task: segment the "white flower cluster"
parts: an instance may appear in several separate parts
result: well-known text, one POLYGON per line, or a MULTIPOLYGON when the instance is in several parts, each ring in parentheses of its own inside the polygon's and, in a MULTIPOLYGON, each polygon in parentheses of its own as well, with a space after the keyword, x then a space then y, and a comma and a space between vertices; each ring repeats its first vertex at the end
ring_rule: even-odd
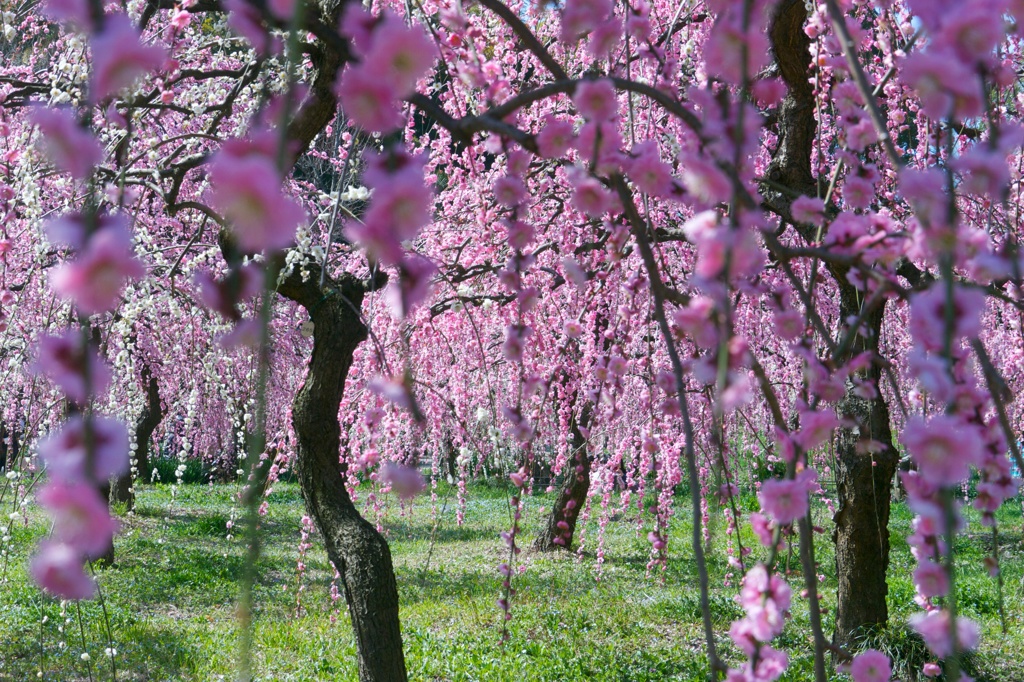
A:
POLYGON ((67 51, 58 58, 50 71, 50 105, 56 105, 68 103, 76 105, 82 100, 82 88, 89 76, 88 61, 85 57, 85 45, 82 37, 78 35, 72 35, 67 38, 67 51))

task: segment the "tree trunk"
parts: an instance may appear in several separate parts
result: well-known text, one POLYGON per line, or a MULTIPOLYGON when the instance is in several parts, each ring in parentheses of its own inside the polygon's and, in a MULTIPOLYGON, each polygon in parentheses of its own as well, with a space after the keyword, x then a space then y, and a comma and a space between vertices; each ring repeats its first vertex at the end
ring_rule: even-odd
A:
POLYGON ((580 429, 588 429, 592 414, 592 407, 588 402, 584 407, 578 421, 575 415, 571 416, 569 424, 572 435, 572 457, 567 464, 570 468, 564 472, 565 481, 551 510, 546 527, 534 543, 534 549, 540 551, 571 550, 577 521, 586 499, 590 484, 591 463, 586 440, 580 429))
MULTIPOLYGON (((881 394, 870 400, 856 396, 850 383, 837 411, 856 425, 837 428, 837 482, 839 507, 835 516, 836 567, 839 585, 834 645, 845 646, 858 629, 887 622, 887 573, 889 557, 888 527, 891 481, 898 461, 892 446, 888 408, 881 394), (875 441, 882 446, 871 456, 869 442, 875 441)), ((810 40, 802 29, 808 15, 803 0, 781 0, 769 31, 779 72, 789 91, 778 112, 779 143, 765 176, 770 180, 803 195, 817 196, 818 186, 810 162, 817 127, 814 94, 810 82, 810 40)), ((866 351, 876 354, 884 312, 884 300, 866 319, 850 350, 850 355, 866 351)), ((846 278, 847 270, 838 266, 829 268, 840 294, 840 321, 861 313, 861 298, 846 278)), ((760 188, 766 207, 795 225, 789 210, 792 198, 768 184, 760 188)), ((859 376, 873 381, 879 391, 880 370, 874 363, 859 376)), ((806 241, 815 242, 815 234, 797 226, 806 241)))
MULTIPOLYGON (((314 345, 306 380, 294 399, 292 409, 293 426, 298 439, 296 472, 308 512, 324 540, 327 554, 340 575, 355 634, 360 682, 405 682, 407 678, 400 630, 398 593, 389 546, 384 538, 359 514, 344 485, 344 470, 340 462, 340 427, 338 413, 346 379, 356 348, 369 335, 359 313, 365 292, 383 285, 384 277, 366 283, 345 272, 337 281, 328 276, 320 286, 321 267, 313 262, 296 263, 293 272, 277 287, 280 294, 304 307, 314 324, 314 345)), ((311 55, 315 72, 305 103, 288 123, 292 165, 338 113, 334 87, 339 70, 351 57, 344 43, 316 51, 311 55)), ((322 20, 329 26, 335 26, 346 3, 342 0, 317 0, 322 20)), ((228 263, 237 263, 241 258, 226 230, 219 234, 220 247, 228 263)))
POLYGON ((135 500, 134 485, 139 481, 147 481, 150 475, 149 450, 152 435, 164 416, 159 393, 159 384, 144 360, 141 369, 141 377, 146 388, 146 403, 134 425, 136 448, 136 472, 134 478, 130 471, 116 480, 111 493, 111 502, 125 504, 128 512, 134 508, 135 500))
MULTIPOLYGON (((838 406, 838 413, 856 426, 841 426, 836 433, 836 479, 838 508, 833 518, 837 580, 837 608, 833 645, 847 647, 861 628, 886 624, 888 618, 886 574, 889 563, 889 522, 892 480, 898 465, 898 455, 892 445, 889 410, 881 394, 870 400, 855 395, 852 383, 848 383, 846 394, 838 406)), ((864 321, 868 334, 855 337, 855 352, 869 351, 876 354, 884 311, 884 302, 864 321)), ((841 289, 840 319, 845 319, 859 312, 853 287, 847 286, 841 289)), ((859 376, 872 381, 880 392, 881 374, 878 365, 874 363, 859 376)))
POLYGON ((323 287, 319 286, 320 269, 315 265, 305 282, 297 269, 279 288, 279 293, 303 306, 310 313, 314 326, 314 346, 305 382, 293 401, 293 424, 298 440, 297 473, 307 510, 324 539, 328 555, 340 574, 356 638, 360 682, 403 682, 407 679, 400 628, 398 594, 390 550, 386 540, 358 513, 345 486, 344 469, 339 462, 340 432, 338 412, 346 378, 356 348, 368 335, 359 313, 366 285, 347 274, 337 283, 327 278, 323 287))

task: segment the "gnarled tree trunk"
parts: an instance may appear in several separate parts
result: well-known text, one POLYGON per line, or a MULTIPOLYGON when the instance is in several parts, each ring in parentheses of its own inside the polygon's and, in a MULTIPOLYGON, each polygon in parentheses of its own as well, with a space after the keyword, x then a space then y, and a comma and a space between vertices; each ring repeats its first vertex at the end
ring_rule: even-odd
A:
POLYGON ((583 407, 580 417, 571 416, 569 424, 572 436, 572 457, 567 463, 568 468, 564 473, 564 482, 549 515, 547 525, 535 542, 534 547, 537 551, 571 550, 577 521, 586 499, 590 484, 591 463, 586 440, 581 430, 589 428, 592 412, 592 405, 588 403, 583 407))
MULTIPOLYGON (((369 285, 346 273, 338 281, 326 276, 322 285, 320 265, 302 262, 278 287, 277 292, 305 308, 314 324, 314 345, 305 382, 292 403, 293 426, 298 439, 296 471, 307 510, 323 538, 328 556, 340 574, 356 640, 360 682, 403 682, 407 680, 400 628, 397 586, 388 542, 359 514, 344 484, 344 471, 339 459, 340 429, 338 413, 354 351, 369 333, 360 317, 361 302, 369 285)), ((309 53, 315 71, 305 103, 287 124, 293 164, 334 117, 338 107, 333 87, 340 69, 351 57, 344 41, 309 53)), ((329 26, 335 26, 348 0, 317 0, 321 19, 329 26)), ((229 264, 241 259, 227 232, 220 232, 220 246, 229 264)))
POLYGON ((314 345, 306 380, 293 401, 293 425, 298 439, 297 474, 307 509, 324 539, 328 555, 340 574, 356 638, 360 682, 403 682, 407 679, 400 630, 398 595, 390 550, 386 540, 357 511, 344 484, 344 470, 339 462, 340 430, 338 412, 354 351, 368 334, 359 313, 366 285, 347 274, 337 283, 328 278, 319 286, 319 267, 306 280, 296 271, 277 290, 284 296, 298 303, 308 311, 314 324, 314 345))

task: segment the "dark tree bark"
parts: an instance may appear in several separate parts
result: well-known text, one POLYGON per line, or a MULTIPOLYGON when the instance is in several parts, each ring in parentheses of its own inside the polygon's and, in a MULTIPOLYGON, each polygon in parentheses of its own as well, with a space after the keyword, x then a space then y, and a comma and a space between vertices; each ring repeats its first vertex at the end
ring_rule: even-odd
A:
POLYGON ((340 431, 338 412, 354 351, 369 334, 360 317, 360 306, 368 285, 346 274, 338 282, 326 277, 323 287, 319 286, 320 270, 315 266, 306 280, 296 270, 278 289, 279 293, 307 309, 314 324, 314 345, 306 380, 293 401, 293 424, 298 440, 297 473, 307 510, 324 539, 328 555, 340 574, 356 638, 360 682, 403 682, 407 679, 400 628, 398 594, 390 550, 386 540, 357 511, 344 484, 344 467, 339 463, 340 431))
POLYGON ((574 414, 570 418, 569 425, 572 436, 572 457, 567 463, 567 468, 564 472, 564 482, 553 506, 545 528, 534 543, 534 549, 540 551, 571 550, 577 521, 586 499, 590 484, 591 463, 586 440, 581 430, 589 428, 592 412, 592 405, 588 403, 584 406, 578 419, 574 414))
MULTIPOLYGON (((889 563, 889 518, 892 480, 898 459, 892 446, 888 406, 879 392, 873 400, 859 397, 850 382, 836 411, 850 421, 836 430, 838 510, 835 515, 836 566, 839 585, 834 645, 846 646, 857 631, 865 626, 883 624, 888 620, 886 575, 889 563)), ((768 209, 789 220, 791 197, 779 191, 779 184, 798 194, 816 195, 818 186, 810 164, 817 126, 814 114, 814 97, 809 81, 811 60, 810 41, 802 29, 807 17, 803 0, 785 0, 779 4, 771 29, 771 39, 779 71, 789 91, 778 112, 779 143, 766 174, 776 186, 766 184, 761 191, 768 209)), ((845 356, 865 351, 876 354, 884 315, 884 300, 864 318, 845 356)), ((840 320, 856 317, 862 312, 863 295, 846 279, 847 269, 831 265, 829 269, 840 295, 840 320)), ((871 381, 879 389, 880 372, 877 364, 870 365, 857 378, 871 381)), ((812 242, 815 235, 802 230, 803 238, 812 242)))
MULTIPOLYGON (((836 434, 836 478, 838 507, 833 519, 838 588, 836 617, 833 644, 842 648, 851 644, 857 632, 867 626, 884 625, 888 620, 886 578, 889 561, 889 522, 892 481, 900 459, 893 446, 888 406, 882 396, 869 400, 855 394, 853 383, 848 383, 846 394, 838 406, 839 413, 853 425, 839 428, 836 434)), ((877 352, 884 311, 884 301, 866 318, 862 333, 855 336, 854 352, 877 352)), ((860 310, 853 286, 841 287, 840 319, 859 314, 860 310)), ((857 378, 869 380, 880 390, 881 373, 878 365, 874 363, 857 378)))
POLYGON ((137 473, 134 480, 130 471, 115 481, 111 494, 111 501, 115 503, 123 503, 129 511, 133 509, 135 503, 134 484, 140 480, 148 480, 150 475, 149 448, 153 433, 163 419, 164 413, 161 403, 157 379, 153 376, 148 364, 144 360, 140 372, 146 391, 146 402, 134 425, 136 446, 136 465, 137 473))

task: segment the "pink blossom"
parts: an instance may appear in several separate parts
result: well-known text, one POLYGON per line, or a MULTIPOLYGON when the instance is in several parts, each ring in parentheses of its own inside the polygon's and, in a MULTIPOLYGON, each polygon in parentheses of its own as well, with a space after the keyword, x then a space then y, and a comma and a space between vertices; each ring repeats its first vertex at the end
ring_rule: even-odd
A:
POLYGON ((907 4, 914 16, 916 16, 929 31, 937 32, 946 18, 954 15, 958 7, 964 4, 961 0, 908 0, 907 4))
POLYGON ((511 473, 509 477, 514 486, 518 488, 523 488, 526 484, 529 478, 523 469, 511 473))
POLYGON ((584 290, 590 278, 585 268, 574 258, 567 256, 561 260, 562 269, 566 278, 574 284, 579 292, 584 290))
MULTIPOLYGON (((69 212, 45 223, 44 231, 50 243, 65 245, 76 251, 84 248, 87 234, 86 219, 81 213, 69 212)), ((101 215, 98 220, 100 227, 108 225, 124 226, 123 219, 119 216, 101 215)))
POLYGON ((793 219, 797 222, 819 226, 823 224, 824 220, 824 211, 825 207, 823 199, 802 195, 791 203, 791 212, 793 219))
POLYGON ((409 316, 413 309, 429 295, 433 276, 437 271, 436 265, 429 259, 417 254, 404 254, 399 264, 400 279, 397 286, 390 286, 386 292, 388 304, 395 319, 403 319, 409 316))
POLYGON ((267 7, 270 11, 272 15, 281 20, 288 20, 293 16, 296 2, 298 0, 267 0, 267 7))
POLYGON ((410 158, 401 162, 403 166, 391 174, 375 167, 383 161, 372 157, 364 180, 375 189, 363 224, 351 225, 345 231, 376 260, 389 265, 397 264, 402 258, 401 242, 414 239, 424 225, 430 221, 433 207, 433 194, 424 181, 421 158, 410 158))
MULTIPOLYGON (((939 658, 944 658, 951 654, 953 649, 950 634, 950 613, 944 610, 925 613, 917 613, 912 615, 909 620, 910 627, 921 635, 930 651, 939 658)), ((956 620, 957 642, 959 652, 970 651, 977 647, 980 637, 979 625, 968 619, 959 616, 956 620)))
POLYGON ((800 429, 794 436, 794 441, 805 450, 812 450, 828 440, 831 436, 832 430, 839 426, 839 420, 832 411, 801 411, 799 415, 800 429))
POLYGON ((640 0, 631 4, 630 11, 627 12, 626 27, 626 31, 629 36, 636 39, 641 42, 646 41, 651 31, 650 8, 645 0, 640 0))
POLYGON ((922 674, 927 677, 937 677, 941 672, 941 667, 937 663, 933 662, 928 662, 923 665, 922 670, 922 674))
POLYGON ((105 392, 111 378, 110 369, 93 350, 83 351, 82 343, 79 335, 72 331, 58 336, 41 336, 39 356, 37 364, 39 371, 59 386, 72 401, 80 405, 85 405, 91 396, 101 395, 105 392))
POLYGON ((513 176, 502 176, 495 181, 493 185, 493 190, 495 197, 495 201, 499 204, 508 208, 514 208, 518 206, 525 200, 527 193, 526 186, 520 178, 513 176))
POLYGON ((849 175, 846 179, 843 189, 843 200, 850 208, 867 210, 870 207, 875 197, 873 183, 867 178, 856 175, 849 175))
POLYGON ((560 39, 567 43, 574 43, 583 35, 591 32, 607 17, 612 13, 613 5, 609 0, 566 0, 561 17, 561 28, 560 39))
POLYGON ((398 95, 391 83, 375 74, 363 65, 347 67, 339 79, 336 90, 341 102, 343 112, 354 124, 370 132, 386 132, 402 127, 405 122, 397 104, 398 95))
POLYGON ((984 443, 976 427, 952 415, 939 414, 927 420, 920 417, 913 417, 909 419, 901 438, 908 452, 917 465, 921 478, 935 485, 944 486, 956 485, 967 477, 971 466, 979 464, 984 453, 984 443))
POLYGON ((764 78, 756 81, 752 87, 752 94, 759 105, 763 107, 768 107, 776 105, 786 96, 787 88, 784 81, 780 78, 764 78))
POLYGON ((222 150, 211 162, 209 172, 212 187, 210 201, 214 208, 223 215, 242 249, 252 252, 285 248, 293 242, 296 227, 306 219, 304 209, 282 191, 280 176, 271 158, 253 152, 240 157, 230 149, 222 150))
POLYGON ((160 68, 164 62, 165 54, 162 49, 151 46, 144 46, 140 41, 137 29, 128 17, 122 14, 107 15, 102 32, 92 37, 93 68, 90 89, 92 102, 100 102, 132 85, 143 76, 160 68))
MULTIPOLYGON (((742 618, 732 623, 729 631, 729 635, 735 646, 748 657, 752 656, 756 653, 759 643, 753 632, 752 624, 749 618, 742 618)), ((749 678, 743 677, 736 678, 745 682, 749 678)))
POLYGON ((384 83, 394 94, 396 98, 404 98, 412 93, 418 80, 429 72, 437 58, 437 49, 420 25, 407 26, 403 20, 396 15, 386 14, 375 28, 372 35, 372 44, 363 61, 361 68, 366 69, 367 75, 384 83))
POLYGON ((386 484, 390 484, 392 490, 402 498, 407 500, 413 498, 425 488, 425 482, 420 472, 415 468, 389 462, 384 464, 381 471, 381 480, 386 484))
POLYGON ((529 152, 522 149, 513 149, 507 155, 507 167, 509 175, 524 176, 529 170, 533 155, 529 152))
POLYGON ((1010 174, 1005 155, 1001 153, 993 152, 979 146, 952 161, 952 165, 959 173, 962 179, 961 188, 963 192, 980 195, 986 195, 993 199, 998 199, 1002 196, 1010 181, 1010 174))
POLYGON ((879 650, 869 649, 854 657, 853 661, 850 666, 850 673, 854 682, 889 682, 891 678, 891 666, 889 658, 879 650))
POLYGON ((558 118, 550 114, 543 119, 543 126, 536 136, 536 142, 539 154, 546 158, 557 158, 563 156, 572 144, 574 136, 574 127, 572 122, 558 118))
POLYGON ((377 23, 377 19, 360 3, 347 3, 340 22, 340 33, 351 40, 356 55, 363 59, 371 47, 373 39, 373 30, 377 23))
POLYGON ((773 315, 773 322, 776 333, 783 339, 790 341, 796 340, 804 336, 806 331, 806 324, 803 316, 799 310, 791 310, 776 311, 773 315))
POLYGON ((51 284, 55 292, 73 301, 82 313, 93 314, 110 310, 119 302, 120 296, 128 280, 141 278, 145 273, 143 266, 135 257, 129 234, 124 225, 115 223, 103 227, 91 235, 82 253, 74 260, 58 267, 51 275, 51 284))
POLYGON ((1005 5, 999 2, 966 2, 945 16, 941 30, 935 38, 935 45, 940 49, 949 47, 966 65, 988 59, 1006 36, 1006 26, 1003 19, 1005 5))
POLYGON ((732 84, 739 84, 744 76, 748 79, 753 79, 768 63, 771 57, 770 47, 766 34, 758 27, 752 26, 745 32, 739 24, 737 16, 729 16, 721 19, 715 23, 704 50, 707 73, 732 84))
POLYGON ((91 10, 89 0, 45 0, 43 4, 43 12, 46 16, 79 29, 86 29, 91 27, 92 23, 91 10))
POLYGON ((949 580, 944 567, 931 561, 924 561, 914 571, 913 580, 919 591, 925 598, 944 597, 949 591, 949 580))
MULTIPOLYGON (((946 331, 947 295, 945 285, 939 282, 923 292, 914 295, 911 299, 911 311, 910 332, 914 340, 929 350, 938 351, 943 348, 946 331)), ((950 331, 954 342, 962 338, 974 339, 981 333, 981 316, 986 304, 985 294, 980 290, 954 285, 952 293, 952 327, 950 331)))
POLYGON ((241 318, 236 320, 231 330, 218 339, 220 346, 228 350, 236 348, 246 348, 254 350, 260 347, 263 337, 263 326, 258 318, 241 318))
POLYGON ((198 298, 203 305, 216 311, 228 319, 237 319, 241 316, 237 309, 237 304, 250 300, 259 293, 263 285, 263 272, 256 264, 249 264, 233 270, 224 278, 218 280, 213 273, 207 270, 197 270, 193 277, 193 282, 198 290, 198 298))
POLYGON ((768 480, 763 483, 758 497, 763 511, 769 515, 777 524, 784 526, 805 515, 808 508, 806 484, 796 480, 768 480))
POLYGON ((169 24, 176 30, 180 31, 184 30, 190 23, 192 17, 191 13, 184 9, 177 9, 173 11, 169 24))
POLYGON ((32 559, 30 570, 36 582, 45 590, 53 595, 64 599, 79 600, 92 598, 96 592, 95 582, 84 571, 82 555, 66 544, 49 540, 41 543, 39 552, 32 559))
POLYGON ((92 416, 90 421, 92 429, 91 438, 92 450, 91 467, 87 467, 88 457, 86 447, 85 421, 81 415, 73 415, 65 423, 59 432, 48 437, 39 443, 39 453, 44 461, 51 476, 67 482, 76 482, 88 478, 95 481, 103 481, 127 471, 129 462, 128 449, 128 435, 124 424, 117 420, 97 415, 92 416))
POLYGON ((573 192, 571 200, 573 207, 592 218, 599 218, 612 208, 612 198, 609 192, 600 181, 591 176, 580 173, 573 182, 573 192))
POLYGON ((30 116, 32 123, 37 126, 41 137, 40 141, 47 156, 57 168, 72 175, 76 179, 81 180, 86 178, 101 161, 104 155, 101 146, 93 136, 78 124, 73 114, 68 109, 56 109, 44 107, 33 107, 30 116))
POLYGON ((391 177, 389 182, 383 186, 377 186, 371 199, 370 206, 364 218, 367 223, 388 223, 397 239, 404 241, 413 239, 418 235, 421 228, 430 221, 433 205, 433 195, 421 176, 414 173, 402 173, 391 177))
POLYGON ((621 149, 624 141, 618 128, 613 122, 592 120, 583 125, 573 143, 583 159, 592 160, 595 172, 602 175, 608 175, 619 172, 625 159, 621 149))
POLYGON ((940 357, 927 353, 920 348, 914 348, 908 355, 908 366, 912 374, 917 380, 922 390, 928 393, 934 399, 944 403, 952 399, 954 392, 954 385, 948 371, 946 362, 940 357))
POLYGON ((393 378, 379 377, 374 377, 368 383, 367 388, 373 393, 380 396, 399 407, 405 409, 409 409, 412 405, 411 395, 408 387, 405 382, 404 377, 393 378))
POLYGON ((926 115, 934 119, 952 118, 967 119, 982 115, 981 86, 977 76, 953 54, 936 50, 913 51, 905 60, 902 78, 916 90, 921 100, 922 110, 926 115))
POLYGON ((522 362, 525 342, 532 333, 532 329, 528 326, 514 325, 509 325, 506 329, 506 337, 502 349, 503 354, 506 359, 512 362, 522 362))
POLYGON ((766 547, 771 547, 773 543, 773 531, 769 521, 764 515, 756 512, 750 514, 749 520, 753 531, 762 545, 766 547))
POLYGON ((724 226, 719 226, 719 217, 717 211, 709 210, 697 214, 685 223, 682 229, 687 238, 697 247, 698 257, 695 274, 701 278, 708 280, 724 275, 731 277, 749 277, 755 275, 760 269, 763 263, 763 253, 752 230, 741 227, 734 229, 724 226), (728 259, 730 266, 729 273, 722 273, 728 259))
POLYGON ((791 589, 785 581, 775 574, 769 575, 763 564, 758 564, 749 570, 743 581, 740 593, 737 598, 747 615, 745 619, 749 624, 749 633, 755 639, 761 642, 767 642, 782 632, 785 624, 785 615, 791 604, 791 589))
POLYGON ((628 163, 628 172, 631 179, 640 191, 654 197, 665 197, 672 192, 674 184, 670 167, 660 159, 656 143, 651 140, 634 145, 632 152, 634 158, 628 163))
POLYGON ((577 85, 573 98, 574 103, 579 111, 586 119, 600 122, 607 121, 615 117, 618 105, 615 90, 611 81, 607 79, 598 79, 594 80, 584 80, 577 85))
POLYGON ((534 227, 528 223, 521 221, 503 221, 507 232, 507 240, 510 247, 516 250, 523 250, 528 246, 534 235, 534 227))
POLYGON ((1006 499, 1016 494, 1019 482, 1007 478, 1007 483, 1003 484, 992 482, 980 482, 977 486, 977 496, 971 506, 985 514, 994 514, 1006 499))
POLYGON ((947 220, 946 211, 948 200, 945 190, 946 181, 945 174, 937 168, 928 168, 923 170, 907 168, 902 171, 899 176, 899 184, 901 192, 906 200, 911 204, 918 218, 928 226, 936 227, 945 225, 947 220))
POLYGON ((711 318, 714 313, 714 301, 706 296, 696 296, 690 300, 689 305, 674 312, 672 317, 672 321, 678 329, 700 348, 710 349, 717 343, 718 335, 716 325, 711 318))
POLYGON ((348 238, 363 248, 372 260, 388 265, 395 265, 401 261, 403 254, 401 243, 386 222, 377 221, 370 223, 361 223, 349 224, 345 229, 345 233, 348 238))
POLYGON ((877 141, 877 135, 869 117, 864 113, 862 118, 855 123, 849 123, 846 129, 847 148, 857 152, 862 152, 870 145, 877 141))
POLYGON ((781 677, 788 667, 788 656, 785 652, 763 645, 759 651, 759 659, 752 675, 752 682, 773 682, 781 677))
POLYGON ((618 17, 612 16, 596 26, 590 34, 590 38, 587 48, 588 54, 597 59, 606 59, 616 49, 621 41, 623 29, 622 21, 618 17))
POLYGON ((112 539, 118 528, 118 523, 110 517, 106 501, 97 492, 90 483, 66 483, 59 480, 53 480, 37 494, 37 498, 41 505, 49 511, 54 520, 54 537, 84 555, 95 558, 103 554, 110 546, 112 539))
POLYGON ((732 181, 717 165, 713 160, 697 154, 685 154, 680 159, 680 172, 682 182, 686 189, 690 193, 706 206, 713 206, 729 200, 733 191, 732 181))

